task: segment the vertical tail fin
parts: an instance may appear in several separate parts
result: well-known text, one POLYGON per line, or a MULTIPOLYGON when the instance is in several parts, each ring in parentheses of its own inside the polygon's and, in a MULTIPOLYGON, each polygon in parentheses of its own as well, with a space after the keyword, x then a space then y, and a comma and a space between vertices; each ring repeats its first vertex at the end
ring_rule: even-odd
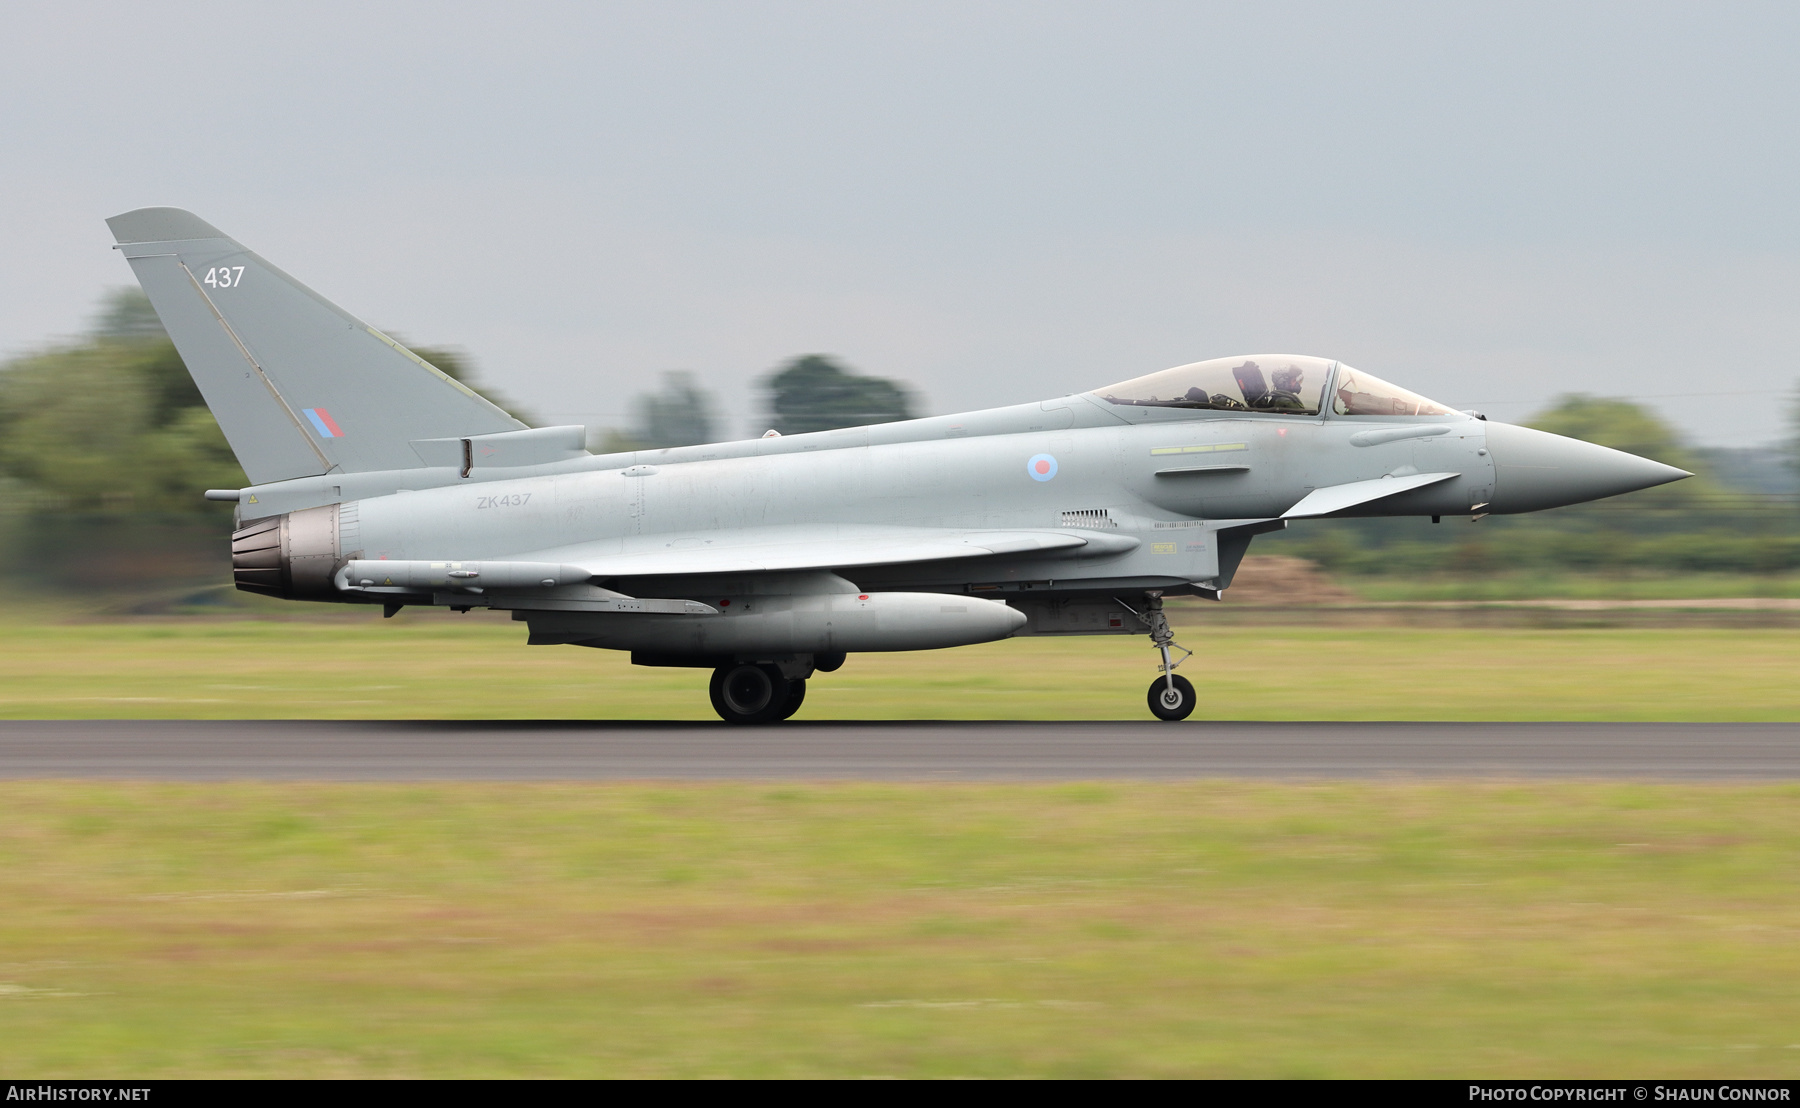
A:
POLYGON ((110 218, 107 224, 253 484, 319 474, 413 468, 423 463, 411 442, 516 431, 524 425, 394 341, 329 302, 193 214, 174 208, 142 208, 110 218))

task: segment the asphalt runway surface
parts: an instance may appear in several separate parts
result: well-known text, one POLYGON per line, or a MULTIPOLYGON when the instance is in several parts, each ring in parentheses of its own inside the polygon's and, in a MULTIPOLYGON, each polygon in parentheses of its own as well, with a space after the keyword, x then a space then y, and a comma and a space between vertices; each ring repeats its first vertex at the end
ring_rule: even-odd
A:
POLYGON ((1078 779, 1528 777, 1760 780, 1800 779, 1800 724, 1436 723, 1226 723, 800 722, 765 728, 733 728, 720 724, 634 722, 0 721, 0 778, 124 778, 181 780, 570 780, 649 779, 1074 780, 1078 779))

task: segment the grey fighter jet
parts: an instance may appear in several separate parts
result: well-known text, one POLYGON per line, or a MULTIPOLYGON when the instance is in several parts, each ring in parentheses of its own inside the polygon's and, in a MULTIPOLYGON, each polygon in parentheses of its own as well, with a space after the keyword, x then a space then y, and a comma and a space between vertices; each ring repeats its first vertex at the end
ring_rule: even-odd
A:
POLYGON ((1221 597, 1254 536, 1306 519, 1352 516, 1468 516, 1535 511, 1640 490, 1690 474, 1634 455, 1457 411, 1332 359, 1275 353, 1208 360, 1041 402, 873 426, 623 454, 590 455, 582 426, 529 427, 185 210, 145 207, 108 220, 111 229, 252 484, 204 495, 236 504, 233 568, 237 588, 282 598, 379 606, 389 616, 409 605, 510 610, 530 642, 628 650, 634 664, 712 669, 711 702, 724 720, 751 725, 791 717, 815 672, 835 672, 851 653, 952 647, 1025 635, 1146 634, 1161 658, 1147 701, 1157 718, 1180 721, 1197 705, 1162 606, 1167 596, 1221 597))

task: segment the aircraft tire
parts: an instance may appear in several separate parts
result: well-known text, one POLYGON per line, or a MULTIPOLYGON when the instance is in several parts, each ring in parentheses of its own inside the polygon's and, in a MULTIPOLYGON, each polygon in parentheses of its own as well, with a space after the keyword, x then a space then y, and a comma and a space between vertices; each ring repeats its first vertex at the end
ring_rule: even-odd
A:
POLYGON ((740 664, 716 668, 709 684, 709 693, 714 709, 725 722, 733 724, 764 724, 781 719, 792 697, 789 693, 787 680, 774 665, 740 664))
POLYGON ((806 693, 806 679, 795 679, 787 682, 788 698, 787 703, 776 719, 785 720, 793 716, 798 710, 804 701, 806 693))
POLYGON ((1195 709, 1197 698, 1193 685, 1184 677, 1177 675, 1172 677, 1173 691, 1162 676, 1157 677, 1148 690, 1147 699, 1150 710, 1158 719, 1171 722, 1185 720, 1195 709))

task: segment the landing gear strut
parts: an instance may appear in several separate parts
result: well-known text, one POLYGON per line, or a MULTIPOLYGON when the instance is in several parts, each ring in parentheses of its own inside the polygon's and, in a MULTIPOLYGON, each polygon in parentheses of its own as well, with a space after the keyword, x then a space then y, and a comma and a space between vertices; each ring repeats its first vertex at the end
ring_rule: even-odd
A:
POLYGON ((710 699, 715 710, 725 722, 735 724, 764 724, 787 719, 799 709, 805 697, 806 683, 804 678, 789 679, 783 675, 779 666, 767 663, 757 664, 747 663, 720 667, 714 670, 709 686, 710 699))
POLYGON ((1163 611, 1163 599, 1160 592, 1153 591, 1146 594, 1145 610, 1140 613, 1121 603, 1147 627, 1153 644, 1160 651, 1162 676, 1155 680, 1148 690, 1147 699, 1150 710, 1158 719, 1171 722, 1185 719, 1194 711, 1197 698, 1193 685, 1185 678, 1175 674, 1173 670, 1194 653, 1175 643, 1172 630, 1163 611), (1183 658, 1172 661, 1171 648, 1182 652, 1183 658))

